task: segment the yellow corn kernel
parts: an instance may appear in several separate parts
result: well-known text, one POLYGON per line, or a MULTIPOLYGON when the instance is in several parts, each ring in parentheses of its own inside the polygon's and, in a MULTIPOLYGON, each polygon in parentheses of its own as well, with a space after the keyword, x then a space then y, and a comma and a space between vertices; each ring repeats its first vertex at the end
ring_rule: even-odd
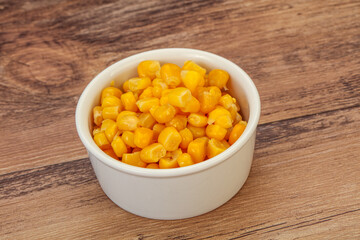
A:
POLYGON ((177 86, 181 83, 180 71, 181 71, 180 67, 175 64, 170 63, 166 63, 168 64, 165 64, 161 67, 160 72, 161 77, 165 82, 168 86, 173 88, 177 86))
POLYGON ((111 144, 111 146, 115 153, 120 159, 124 153, 128 153, 126 152, 128 151, 126 146, 124 142, 122 141, 121 137, 117 136, 118 137, 115 137, 111 144))
POLYGON ((130 111, 128 111, 124 110, 126 111, 121 111, 118 115, 116 120, 118 120, 118 119, 123 117, 126 116, 137 116, 136 112, 130 111))
POLYGON ((187 124, 187 120, 188 121, 186 116, 182 115, 176 115, 172 120, 166 123, 166 126, 171 126, 175 128, 179 131, 185 128, 186 128, 187 124))
POLYGON ((155 78, 152 82, 153 88, 153 92, 152 92, 155 97, 160 98, 161 98, 162 94, 163 91, 167 89, 168 89, 168 87, 166 83, 161 79, 159 78, 155 78))
POLYGON ((208 79, 209 82, 208 82, 210 86, 215 86, 221 89, 225 87, 229 79, 229 75, 226 71, 218 69, 214 69, 209 72, 208 79))
POLYGON ((214 87, 198 88, 198 94, 197 92, 199 103, 200 101, 200 111, 203 113, 208 113, 213 110, 214 110, 221 96, 221 91, 218 87, 214 86, 216 87, 212 86, 214 87))
POLYGON ((236 116, 239 114, 238 110, 239 112, 240 108, 237 104, 231 104, 229 108, 228 109, 230 113, 233 120, 234 121, 235 121, 240 117, 236 116))
POLYGON ((151 79, 148 77, 135 77, 137 78, 132 78, 127 81, 129 82, 128 85, 129 89, 134 92, 140 90, 142 90, 150 86, 151 84, 151 79))
POLYGON ((147 165, 146 168, 155 169, 159 169, 159 165, 156 163, 151 163, 147 165))
POLYGON ((122 105, 123 105, 125 110, 130 111, 134 111, 134 112, 138 111, 138 108, 136 104, 136 99, 133 93, 134 92, 128 92, 123 94, 122 93, 121 99, 122 105))
POLYGON ((190 93, 194 93, 197 87, 201 85, 199 84, 204 81, 203 76, 199 73, 195 71, 189 70, 183 70, 181 72, 181 76, 182 82, 183 82, 185 87, 187 88, 192 92, 190 93))
POLYGON ((173 89, 164 89, 161 93, 160 101, 160 105, 163 105, 168 104, 168 95, 171 91, 173 89))
POLYGON ((141 160, 147 163, 154 163, 158 162, 160 158, 163 158, 166 154, 166 150, 162 144, 158 143, 154 143, 150 145, 141 150, 140 155, 141 160))
POLYGON ((116 119, 118 115, 121 110, 120 106, 110 106, 112 107, 107 107, 103 108, 102 113, 103 120, 104 119, 109 119, 116 120, 116 119))
POLYGON ((197 127, 204 127, 208 124, 208 120, 206 116, 204 114, 200 113, 191 113, 188 117, 188 121, 190 125, 197 127))
POLYGON ((241 121, 235 125, 232 130, 229 137, 229 144, 231 145, 235 143, 237 139, 241 136, 245 129, 247 125, 247 122, 243 121, 241 121))
POLYGON ((152 129, 153 131, 153 138, 157 140, 155 141, 157 141, 159 135, 162 130, 166 128, 166 126, 165 125, 156 123, 153 127, 152 129))
POLYGON ((229 140, 230 135, 233 128, 234 127, 231 127, 227 129, 227 132, 224 138, 225 140, 229 140))
POLYGON ((232 96, 228 94, 223 94, 225 95, 221 96, 219 100, 219 104, 225 108, 225 109, 229 109, 232 104, 236 103, 236 99, 232 97, 232 96))
POLYGON ((236 114, 234 124, 236 124, 240 122, 241 120, 242 122, 242 115, 241 117, 240 113, 236 112, 236 114))
POLYGON ((127 164, 139 167, 145 168, 147 165, 147 163, 143 162, 140 158, 140 152, 136 152, 134 153, 124 153, 122 157, 122 162, 126 163, 127 164))
POLYGON ((159 161, 159 168, 162 169, 176 168, 179 167, 177 160, 170 158, 161 158, 159 161))
POLYGON ((172 152, 171 153, 171 158, 175 160, 177 160, 180 155, 182 154, 182 150, 180 148, 172 152))
POLYGON ((207 137, 216 139, 220 141, 224 139, 227 133, 227 130, 224 128, 218 125, 208 125, 206 128, 206 135, 207 137))
POLYGON ((205 127, 196 127, 189 124, 188 124, 187 128, 191 131, 192 134, 194 139, 198 138, 203 137, 206 135, 206 131, 205 127))
POLYGON ((149 113, 141 113, 139 116, 139 125, 143 127, 151 129, 156 123, 156 121, 153 116, 149 113))
POLYGON ((198 65, 194 62, 190 60, 185 62, 183 67, 181 68, 184 70, 193 70, 199 73, 204 77, 206 73, 206 69, 205 69, 198 65))
POLYGON ((117 160, 119 160, 119 159, 116 155, 113 149, 111 148, 109 149, 102 150, 106 153, 106 154, 113 158, 117 160))
POLYGON ((189 145, 187 149, 187 152, 191 157, 194 162, 197 163, 204 161, 206 156, 206 151, 208 139, 207 137, 200 137, 202 138, 198 138, 189 143, 189 145))
POLYGON ((94 135, 98 133, 101 132, 101 128, 99 127, 94 127, 92 133, 93 136, 96 136, 94 135))
POLYGON ((95 106, 93 109, 93 115, 94 123, 98 126, 100 126, 103 120, 102 111, 102 107, 100 106, 95 106))
POLYGON ((155 119, 158 123, 164 123, 168 122, 172 120, 176 113, 176 109, 171 105, 169 104, 165 104, 167 105, 157 106, 151 108, 150 112, 155 119))
POLYGON ((222 140, 221 141, 222 144, 226 149, 230 147, 230 144, 224 139, 222 140))
POLYGON ((104 98, 110 96, 114 96, 118 98, 120 98, 122 94, 122 91, 118 88, 111 86, 112 87, 107 87, 104 89, 103 90, 101 94, 101 105, 102 103, 104 98))
POLYGON ((105 133, 104 132, 100 132, 96 134, 95 133, 94 140, 97 146, 99 146, 99 148, 103 150, 111 148, 111 147, 110 143, 106 137, 105 133))
POLYGON ((179 146, 182 140, 182 138, 178 131, 173 127, 167 127, 159 134, 158 141, 158 142, 162 144, 167 151, 175 151, 179 146))
POLYGON ((105 119, 102 124, 101 129, 103 131, 104 131, 107 138, 110 143, 111 141, 112 143, 113 139, 118 131, 118 129, 117 125, 115 121, 110 119, 105 119))
POLYGON ((153 131, 150 129, 142 127, 135 129, 134 138, 134 142, 136 146, 140 148, 144 148, 149 145, 152 141, 153 137, 153 131))
POLYGON ((181 167, 189 166, 194 164, 194 160, 193 162, 191 155, 187 153, 182 153, 177 159, 178 165, 181 167))
POLYGON ((147 77, 151 79, 154 79, 156 76, 156 72, 160 70, 160 62, 158 61, 150 60, 141 61, 137 68, 137 70, 139 77, 147 77))
POLYGON ((200 111, 200 103, 196 98, 192 96, 191 100, 188 103, 185 107, 181 108, 181 111, 187 113, 195 113, 200 111))
POLYGON ((180 131, 179 132, 180 136, 181 134, 182 140, 180 144, 180 147, 183 149, 187 149, 190 142, 193 141, 193 136, 191 131, 187 128, 184 129, 180 131))
POLYGON ((207 152, 206 154, 208 158, 212 158, 221 153, 227 149, 226 145, 224 144, 220 141, 213 138, 209 140, 207 146, 207 152))
POLYGON ((131 115, 126 115, 119 118, 117 118, 117 125, 119 130, 128 131, 134 131, 138 126, 139 122, 139 118, 135 116, 131 115))
POLYGON ((134 148, 136 148, 136 146, 134 142, 134 133, 130 131, 124 131, 121 137, 124 143, 128 146, 134 148))
POLYGON ((123 87, 124 92, 129 92, 130 91, 129 86, 129 81, 128 80, 124 82, 122 87, 123 87))
POLYGON ((167 96, 168 98, 168 103, 176 107, 181 107, 181 108, 185 107, 191 100, 192 98, 191 91, 188 89, 183 87, 179 87, 174 89, 173 89, 169 92, 167 96))
POLYGON ((149 86, 151 87, 148 87, 140 94, 139 99, 149 98, 154 97, 153 92, 153 87, 149 86))
POLYGON ((102 106, 103 108, 105 107, 116 106, 120 106, 120 110, 122 109, 122 105, 121 101, 118 97, 114 96, 108 96, 104 98, 102 102, 102 106))
POLYGON ((159 99, 154 97, 150 98, 147 98, 141 99, 136 102, 136 104, 141 112, 149 112, 150 108, 154 106, 158 106, 159 104, 159 99))
POLYGON ((224 128, 227 128, 232 127, 233 120, 232 119, 230 112, 226 109, 224 107, 218 106, 217 108, 212 111, 208 114, 208 123, 209 125, 214 123, 224 128))

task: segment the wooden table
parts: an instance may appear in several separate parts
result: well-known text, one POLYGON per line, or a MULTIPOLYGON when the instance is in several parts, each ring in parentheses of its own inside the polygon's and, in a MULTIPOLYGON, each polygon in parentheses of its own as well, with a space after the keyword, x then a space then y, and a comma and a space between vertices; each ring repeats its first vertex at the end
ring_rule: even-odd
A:
POLYGON ((2 0, 0 4, 0 121, 0 239, 7 239, 275 239, 360 239, 360 1, 201 1, 94 1, 24 1, 2 0), (166 47, 180 47, 195 48, 212 52, 229 59, 243 68, 253 79, 261 95, 262 109, 252 170, 243 188, 228 202, 214 211, 198 217, 174 221, 151 220, 136 216, 124 211, 108 199, 99 186, 85 150, 76 133, 74 119, 75 106, 82 91, 88 82, 104 68, 121 59, 142 51, 166 47))

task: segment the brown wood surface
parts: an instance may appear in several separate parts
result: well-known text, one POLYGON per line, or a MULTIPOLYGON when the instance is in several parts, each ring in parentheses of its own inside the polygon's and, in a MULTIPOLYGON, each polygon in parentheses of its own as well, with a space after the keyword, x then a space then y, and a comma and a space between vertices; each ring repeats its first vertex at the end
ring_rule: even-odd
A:
POLYGON ((360 1, 332 1, 205 1, 201 0, 181 1, 81 1, 69 0, 39 1, 0 0, 0 239, 274 239, 360 239, 360 1), (75 129, 74 112, 79 95, 89 81, 104 68, 123 58, 142 51, 166 47, 182 47, 195 48, 216 53, 238 64, 253 78, 261 96, 262 110, 253 164, 249 178, 237 195, 218 209, 198 217, 174 221, 150 220, 127 213, 109 200, 101 190, 75 129))

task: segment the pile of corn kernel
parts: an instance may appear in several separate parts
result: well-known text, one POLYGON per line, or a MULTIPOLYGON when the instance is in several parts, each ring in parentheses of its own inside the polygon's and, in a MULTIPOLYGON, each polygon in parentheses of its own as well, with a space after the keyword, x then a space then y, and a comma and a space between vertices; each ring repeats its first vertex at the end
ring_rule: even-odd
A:
POLYGON ((207 73, 206 69, 191 61, 185 61, 183 68, 169 62, 161 66, 159 61, 147 60, 141 62, 137 68, 138 76, 123 82, 122 90, 114 86, 114 82, 108 87, 102 90, 101 97, 101 105, 93 108, 94 127, 93 132, 94 141, 105 153, 114 158, 130 165, 147 168, 162 169, 183 167, 198 163, 215 156, 224 151, 240 137, 248 123, 239 115, 240 107, 236 100, 227 91, 226 85, 230 78, 226 70, 214 69, 207 73))

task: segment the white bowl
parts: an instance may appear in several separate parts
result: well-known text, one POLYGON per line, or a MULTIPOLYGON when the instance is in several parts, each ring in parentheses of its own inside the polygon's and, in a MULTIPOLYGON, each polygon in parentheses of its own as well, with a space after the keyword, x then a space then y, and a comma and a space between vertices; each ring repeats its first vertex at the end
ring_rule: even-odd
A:
POLYGON ((78 102, 76 110, 76 125, 79 137, 87 149, 92 166, 102 189, 113 202, 125 210, 140 216, 156 219, 179 219, 191 217, 206 213, 222 205, 234 196, 243 185, 247 178, 251 167, 254 149, 256 130, 260 114, 260 99, 256 87, 248 75, 239 67, 230 61, 214 54, 199 50, 178 48, 170 48, 149 51, 134 55, 119 61, 104 70, 91 81, 83 92, 78 102), (118 161, 110 157, 97 147, 91 136, 92 123, 91 116, 92 108, 99 103, 101 90, 110 85, 111 80, 115 80, 115 86, 119 86, 126 80, 136 75, 137 65, 144 60, 159 60, 162 64, 168 62, 177 64, 181 67, 186 60, 191 60, 208 69, 220 68, 227 71, 231 77, 231 81, 228 85, 232 94, 239 101, 243 118, 248 121, 248 125, 240 138, 228 149, 215 157, 200 163, 181 168, 171 169, 149 169, 132 166, 118 161))

